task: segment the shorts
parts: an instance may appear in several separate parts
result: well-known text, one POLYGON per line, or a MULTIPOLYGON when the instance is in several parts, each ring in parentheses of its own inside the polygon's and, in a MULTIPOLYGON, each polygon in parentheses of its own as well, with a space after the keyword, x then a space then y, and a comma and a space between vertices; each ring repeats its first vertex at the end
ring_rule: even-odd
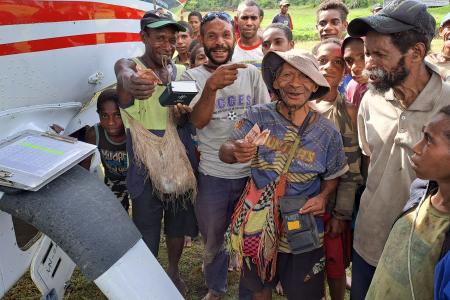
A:
MULTIPOLYGON (((328 278, 333 279, 339 279, 346 276, 345 270, 349 265, 351 260, 352 238, 350 222, 346 222, 347 225, 343 233, 339 236, 335 238, 330 238, 326 233, 324 236, 324 243, 326 262, 326 274, 328 278)), ((325 226, 332 217, 330 213, 325 213, 323 218, 325 226)))
POLYGON ((157 256, 159 247, 161 228, 161 220, 164 219, 164 234, 169 238, 174 238, 188 236, 195 237, 198 233, 197 223, 192 203, 188 202, 184 206, 179 202, 173 202, 166 203, 161 201, 153 191, 151 184, 147 181, 143 191, 138 197, 132 199, 132 217, 135 224, 141 233, 145 242, 155 256, 157 256))
POLYGON ((325 286, 324 282, 325 278, 324 271, 325 266, 324 249, 322 247, 312 251, 300 254, 283 253, 279 252, 277 258, 277 269, 275 277, 271 282, 262 282, 257 273, 255 264, 250 263, 250 269, 245 261, 243 264, 241 274, 241 285, 252 292, 258 292, 265 288, 274 288, 280 280, 284 292, 288 299, 293 299, 316 300, 322 299, 325 295, 325 286))

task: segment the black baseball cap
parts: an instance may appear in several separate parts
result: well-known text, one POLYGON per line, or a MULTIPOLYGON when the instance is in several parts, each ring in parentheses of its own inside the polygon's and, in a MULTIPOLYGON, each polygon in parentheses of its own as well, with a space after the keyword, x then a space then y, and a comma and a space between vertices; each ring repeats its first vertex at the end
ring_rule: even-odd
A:
POLYGON ((140 22, 141 28, 142 31, 145 28, 157 29, 165 27, 170 26, 174 27, 177 31, 185 32, 186 28, 183 26, 179 24, 174 20, 172 19, 170 15, 167 14, 161 15, 156 14, 155 11, 149 11, 145 13, 140 22))
POLYGON ((395 0, 391 2, 375 15, 362 18, 356 18, 349 23, 348 28, 348 33, 353 37, 361 37, 367 35, 367 32, 372 30, 384 34, 388 34, 401 32, 413 29, 426 35, 430 40, 434 37, 436 22, 434 18, 427 10, 427 6, 421 2, 414 0, 395 0))

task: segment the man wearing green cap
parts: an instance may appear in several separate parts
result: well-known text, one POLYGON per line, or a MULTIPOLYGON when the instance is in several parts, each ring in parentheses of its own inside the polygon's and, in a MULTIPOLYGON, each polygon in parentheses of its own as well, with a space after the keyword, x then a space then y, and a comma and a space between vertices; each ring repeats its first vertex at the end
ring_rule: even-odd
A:
POLYGON ((370 158, 365 190, 362 195, 354 233, 354 251, 352 269, 352 281, 351 299, 364 299, 391 229, 409 197, 410 185, 416 177, 412 168, 410 157, 413 153, 413 146, 420 140, 422 127, 444 106, 449 103, 450 93, 450 86, 444 83, 433 65, 426 63, 424 59, 430 48, 431 41, 435 33, 435 21, 423 3, 415 0, 394 0, 375 15, 364 18, 357 18, 351 21, 348 27, 348 33, 353 37, 365 37, 365 73, 368 79, 369 90, 364 95, 358 113, 358 127, 359 143, 363 153, 370 158))
MULTIPOLYGON (((169 112, 167 107, 161 106, 158 100, 168 82, 178 79, 185 70, 185 66, 173 64, 171 60, 175 50, 176 42, 176 33, 180 31, 184 32, 185 28, 166 15, 158 15, 154 11, 146 12, 141 20, 141 30, 140 34, 145 47, 145 52, 141 57, 130 59, 121 59, 114 65, 117 78, 117 88, 122 117, 127 133, 127 149, 129 160, 127 179, 127 185, 132 201, 133 220, 143 236, 144 241, 157 258, 160 240, 161 220, 164 216, 164 225, 169 263, 167 273, 182 294, 185 295, 186 287, 179 275, 178 263, 184 247, 184 236, 197 236, 197 230, 191 197, 181 199, 174 197, 166 197, 168 188, 154 185, 160 178, 152 176, 151 169, 147 167, 153 163, 160 163, 160 155, 148 158, 148 155, 139 155, 143 148, 149 150, 144 146, 149 146, 152 151, 158 151, 160 137, 164 136, 173 145, 178 145, 179 153, 186 153, 190 141, 180 140, 181 134, 178 134, 170 116, 178 117, 190 111, 189 107, 180 104, 176 106, 169 112), (142 139, 136 133, 138 128, 144 128, 144 132, 151 137, 142 139)), ((172 163, 179 173, 181 167, 191 168, 188 161, 186 165, 175 156, 172 163)))

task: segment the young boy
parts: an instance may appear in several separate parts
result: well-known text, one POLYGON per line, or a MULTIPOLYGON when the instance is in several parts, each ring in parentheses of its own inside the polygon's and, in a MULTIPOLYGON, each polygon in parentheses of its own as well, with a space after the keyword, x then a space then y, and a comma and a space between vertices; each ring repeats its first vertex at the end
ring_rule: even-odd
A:
POLYGON ((194 68, 204 64, 208 63, 208 59, 205 53, 204 48, 201 44, 197 43, 194 47, 191 48, 190 53, 190 68, 194 68))
MULTIPOLYGON (((326 0, 320 4, 318 8, 316 13, 317 17, 317 22, 316 27, 321 41, 331 38, 343 39, 346 30, 348 25, 347 18, 349 11, 343 2, 338 0, 326 0)), ((347 75, 343 77, 342 82, 339 87, 339 92, 345 93, 347 86, 351 79, 351 76, 347 75)))
POLYGON ((194 32, 192 26, 188 22, 182 21, 178 21, 178 24, 185 28, 184 32, 181 31, 176 33, 176 50, 178 54, 174 59, 174 63, 189 67, 189 61, 190 55, 188 51, 193 40, 194 32))
MULTIPOLYGON (((102 164, 105 171, 104 183, 112 190, 123 206, 128 211, 129 205, 129 196, 126 186, 127 164, 126 139, 125 130, 121 117, 118 105, 118 96, 115 89, 107 89, 100 94, 97 100, 97 112, 101 122, 86 130, 85 142, 95 145, 97 145, 100 155, 102 164)), ((82 161, 82 166, 88 169, 90 168, 91 158, 82 161)))
POLYGON ((202 20, 202 16, 200 12, 196 11, 193 11, 189 13, 188 18, 188 23, 192 26, 193 32, 193 39, 198 40, 200 36, 200 27, 202 20))
POLYGON ((347 28, 348 23, 347 18, 349 12, 348 9, 343 2, 336 0, 328 0, 321 3, 318 8, 316 15, 317 15, 317 22, 316 27, 321 41, 330 38, 335 38, 342 39, 347 28))
POLYGON ((365 65, 364 42, 362 38, 351 37, 349 36, 344 39, 342 46, 342 51, 344 60, 347 68, 350 72, 352 79, 348 84, 346 90, 346 96, 347 100, 358 108, 361 102, 363 96, 367 90, 367 84, 368 80, 364 73, 365 65))
POLYGON ((291 29, 285 25, 277 23, 275 23, 268 26, 264 31, 262 37, 263 42, 262 43, 262 51, 264 55, 270 50, 275 51, 281 51, 285 52, 294 48, 294 44, 293 37, 291 29))
POLYGON ((362 180, 360 173, 360 167, 361 153, 358 147, 358 141, 356 128, 357 108, 346 101, 345 97, 339 93, 338 88, 344 74, 345 66, 341 51, 341 42, 337 39, 328 39, 321 42, 313 48, 313 53, 319 65, 319 69, 330 86, 330 91, 320 98, 311 102, 313 108, 335 124, 342 137, 345 153, 350 170, 340 178, 335 196, 328 201, 327 211, 324 216, 325 232, 324 241, 326 261, 326 274, 332 300, 343 300, 345 295, 346 281, 346 275, 345 270, 350 261, 351 243, 350 222, 352 218, 353 207, 356 191, 362 180))

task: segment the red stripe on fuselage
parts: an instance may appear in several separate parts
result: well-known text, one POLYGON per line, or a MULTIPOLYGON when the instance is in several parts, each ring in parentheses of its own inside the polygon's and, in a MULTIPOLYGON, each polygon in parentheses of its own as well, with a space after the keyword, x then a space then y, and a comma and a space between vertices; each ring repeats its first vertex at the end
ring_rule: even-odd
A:
POLYGON ((71 1, 45 1, 23 0, 0 0, 0 25, 11 25, 71 21, 109 19, 141 19, 145 11, 128 7, 103 3, 93 2, 71 1))
POLYGON ((79 35, 68 36, 34 40, 4 44, 0 44, 0 56, 19 54, 68 48, 93 45, 127 42, 137 42, 141 41, 139 33, 113 32, 106 33, 98 33, 79 35))

